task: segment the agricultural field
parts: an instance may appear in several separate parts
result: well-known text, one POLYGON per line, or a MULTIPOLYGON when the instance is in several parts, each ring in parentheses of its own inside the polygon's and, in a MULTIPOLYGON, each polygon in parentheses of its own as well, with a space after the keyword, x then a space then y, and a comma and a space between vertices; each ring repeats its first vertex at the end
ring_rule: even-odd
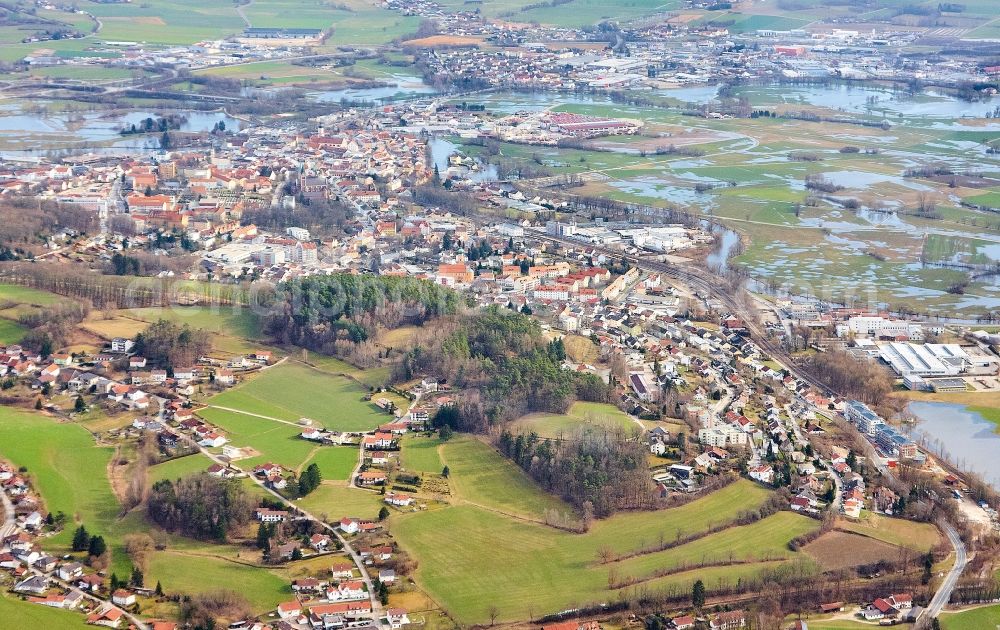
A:
POLYGON ((152 555, 146 579, 154 584, 159 581, 167 593, 193 594, 218 590, 222 584, 234 587, 247 599, 254 611, 258 614, 274 609, 277 604, 288 599, 291 594, 289 582, 276 571, 245 564, 249 560, 230 559, 179 550, 167 550, 152 555))
POLYGON ((367 392, 351 379, 317 370, 298 362, 286 362, 263 371, 233 388, 208 399, 206 403, 213 407, 223 407, 247 413, 277 418, 284 421, 295 422, 304 417, 312 419, 315 426, 321 426, 331 430, 348 431, 369 430, 392 420, 392 416, 378 409, 372 402, 363 400, 367 392))
POLYGON ((25 327, 19 324, 17 320, 21 315, 35 312, 42 308, 53 304, 61 298, 55 294, 16 285, 0 284, 0 344, 10 344, 19 342, 27 331, 25 327))
POLYGON ((0 627, 15 628, 58 628, 62 630, 79 630, 92 629, 93 627, 86 624, 85 617, 77 611, 62 610, 23 601, 13 594, 0 589, 0 627), (12 620, 16 620, 17 626, 8 626, 4 624, 12 620))
POLYGON ((511 427, 513 432, 536 432, 540 437, 551 438, 568 437, 578 432, 599 432, 620 430, 630 434, 639 430, 639 426, 633 419, 613 405, 578 401, 574 403, 566 414, 533 413, 518 419, 511 427))
POLYGON ((147 470, 147 477, 151 483, 162 480, 175 480, 193 474, 205 471, 212 463, 210 459, 200 453, 195 453, 154 465, 147 470))
MULTIPOLYGON (((90 531, 101 534, 112 534, 120 507, 107 479, 106 471, 113 449, 95 446, 92 436, 81 426, 73 424, 60 424, 50 417, 0 406, 0 454, 17 465, 27 467, 29 476, 44 499, 49 510, 55 512, 63 511, 73 521, 85 523, 90 531)), ((60 534, 44 541, 48 548, 65 552, 72 536, 72 527, 67 527, 60 534)))
POLYGON ((854 533, 887 543, 891 545, 906 547, 918 553, 925 553, 938 543, 940 536, 938 530, 931 524, 904 520, 875 515, 869 512, 863 512, 861 520, 855 521, 840 520, 837 525, 838 529, 854 533))
POLYGON ((296 504, 300 507, 321 518, 325 517, 328 522, 335 522, 345 517, 368 519, 375 519, 383 505, 383 497, 377 492, 348 487, 344 482, 323 481, 321 485, 306 497, 298 500, 296 504))
POLYGON ((442 461, 440 451, 444 442, 437 437, 429 437, 419 436, 411 433, 403 437, 401 448, 401 458, 402 466, 406 471, 426 473, 440 473, 444 465, 442 461))
POLYGON ((450 468, 450 480, 462 502, 467 502, 485 509, 526 519, 539 521, 543 519, 547 510, 554 510, 560 513, 572 514, 573 508, 542 490, 518 467, 487 444, 473 437, 463 435, 445 443, 441 449, 441 461, 450 468))
POLYGON ((319 67, 296 65, 290 62, 277 60, 269 60, 236 65, 212 67, 196 71, 197 75, 220 77, 252 82, 257 85, 299 85, 324 82, 340 82, 347 79, 340 68, 319 67))
POLYGON ((957 613, 944 612, 940 617, 941 625, 944 630, 995 630, 1000 616, 1000 605, 987 605, 973 608, 957 613))
POLYGON ((880 561, 897 562, 905 555, 912 561, 916 558, 917 553, 912 549, 901 547, 873 538, 852 533, 839 531, 832 531, 824 534, 804 547, 803 551, 827 571, 833 571, 851 568, 880 561), (853 549, 853 553, 845 554, 843 549, 853 549))
POLYGON ((241 32, 245 25, 233 4, 215 4, 184 0, 168 2, 164 0, 151 0, 144 3, 95 5, 88 8, 103 24, 97 35, 104 40, 142 42, 161 45, 180 44, 191 44, 204 39, 218 39, 241 32))
MULTIPOLYGON (((608 590, 608 567, 598 564, 599 550, 612 554, 640 554, 619 563, 634 577, 646 579, 656 588, 671 587, 713 574, 706 584, 717 584, 725 576, 751 576, 763 569, 805 559, 787 551, 787 541, 815 526, 815 522, 792 513, 775 515, 769 520, 742 528, 730 528, 666 551, 643 555, 641 551, 661 541, 690 536, 732 521, 740 511, 760 505, 768 491, 743 480, 681 507, 662 511, 622 514, 595 522, 586 534, 574 534, 492 510, 511 507, 498 500, 482 507, 467 499, 470 484, 462 482, 465 465, 451 466, 456 498, 452 506, 427 512, 393 516, 393 532, 402 545, 419 561, 416 582, 461 623, 480 623, 489 619, 488 610, 492 604, 499 607, 499 620, 521 619, 592 602, 615 598, 616 590, 608 590), (734 556, 751 562, 717 570, 693 571, 691 564, 714 552, 714 544, 728 544, 743 536, 755 540, 756 550, 741 543, 734 556)), ((449 462, 449 443, 444 450, 444 461, 449 462)))
MULTIPOLYGON (((592 141, 591 149, 498 145, 503 158, 535 162, 553 175, 576 175, 584 182, 574 192, 657 206, 682 207, 711 217, 738 232, 743 244, 711 262, 742 267, 771 286, 839 301, 863 301, 885 307, 976 316, 1000 306, 1000 291, 991 280, 971 279, 963 269, 939 267, 939 262, 987 265, 1000 261, 1000 221, 994 214, 962 206, 961 202, 989 205, 995 201, 995 191, 948 179, 913 176, 912 168, 947 161, 957 173, 967 169, 990 176, 1000 175, 1000 164, 984 150, 999 135, 994 127, 976 124, 996 107, 996 102, 967 103, 933 92, 912 95, 881 88, 832 84, 825 86, 743 86, 735 91, 755 108, 797 116, 801 114, 844 118, 844 123, 769 117, 713 120, 683 115, 678 109, 613 103, 598 96, 547 95, 545 100, 529 95, 496 93, 482 98, 486 108, 499 112, 545 109, 643 120, 641 135, 592 141), (823 200, 805 184, 807 177, 821 178, 834 192, 823 200)), ((704 104, 716 96, 710 87, 652 90, 645 96, 654 102, 704 104)), ((469 155, 481 155, 480 147, 466 146, 469 155)), ((759 22, 770 15, 750 15, 759 22)))
POLYGON ((251 469, 258 464, 272 462, 299 472, 314 460, 319 465, 324 479, 348 479, 354 463, 358 462, 358 449, 345 446, 325 446, 298 437, 304 427, 236 412, 209 407, 198 411, 198 415, 207 421, 223 429, 232 445, 252 448, 257 454, 250 458, 239 460, 238 464, 244 469, 251 469))

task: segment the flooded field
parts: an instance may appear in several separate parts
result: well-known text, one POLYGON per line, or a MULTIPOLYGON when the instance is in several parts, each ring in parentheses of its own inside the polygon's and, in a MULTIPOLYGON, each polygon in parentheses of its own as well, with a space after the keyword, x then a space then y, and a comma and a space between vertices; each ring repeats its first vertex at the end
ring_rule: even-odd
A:
MULTIPOLYGON (((542 159, 552 174, 571 173, 586 181, 580 192, 651 205, 684 207, 713 217, 742 232, 748 247, 731 262, 746 267, 761 286, 843 302, 868 301, 872 306, 969 318, 1000 308, 1000 293, 995 280, 977 275, 981 267, 1000 263, 1000 213, 971 207, 965 199, 987 199, 1000 189, 1000 159, 985 149, 1000 138, 1000 125, 991 119, 1000 99, 971 103, 937 92, 912 94, 875 87, 835 84, 820 86, 749 86, 736 89, 756 107, 789 106, 819 115, 840 116, 855 122, 835 123, 783 118, 711 119, 685 114, 679 107, 642 107, 618 104, 601 95, 493 93, 474 101, 500 113, 549 109, 643 120, 640 135, 599 139, 590 150, 503 145, 504 158, 542 159), (984 178, 974 183, 958 178, 921 176, 921 170, 943 167, 945 172, 982 174, 984 178), (820 178, 824 189, 808 184, 807 177, 820 178)), ((651 91, 653 95, 691 103, 709 103, 719 94, 717 85, 651 91)))
POLYGON ((114 151, 155 149, 159 147, 160 133, 122 135, 121 131, 134 125, 141 126, 147 118, 155 120, 168 115, 177 116, 182 120, 179 131, 203 132, 212 130, 218 123, 223 122, 227 129, 239 130, 242 122, 222 112, 209 112, 189 110, 169 110, 161 111, 131 110, 108 112, 50 110, 42 106, 28 106, 16 104, 7 104, 0 109, 0 156, 17 157, 82 146, 95 150, 114 151))

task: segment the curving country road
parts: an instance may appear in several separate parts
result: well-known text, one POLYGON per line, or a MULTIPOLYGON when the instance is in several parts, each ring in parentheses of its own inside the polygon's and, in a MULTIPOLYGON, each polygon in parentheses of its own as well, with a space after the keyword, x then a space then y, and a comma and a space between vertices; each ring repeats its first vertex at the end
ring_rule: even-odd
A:
POLYGON ((936 592, 921 617, 925 616, 929 619, 934 619, 939 615, 943 608, 949 601, 955 586, 968 561, 966 549, 964 544, 957 532, 949 523, 943 521, 939 523, 954 549, 956 554, 955 562, 936 592))

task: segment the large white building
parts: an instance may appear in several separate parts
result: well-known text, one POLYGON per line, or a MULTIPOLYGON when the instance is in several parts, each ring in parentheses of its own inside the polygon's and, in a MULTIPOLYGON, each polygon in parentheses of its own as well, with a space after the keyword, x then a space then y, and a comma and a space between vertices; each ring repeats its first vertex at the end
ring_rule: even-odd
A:
POLYGON ((837 336, 844 337, 850 335, 866 337, 885 338, 904 338, 912 340, 923 339, 923 329, 920 324, 896 319, 890 319, 879 316, 856 316, 851 318, 845 323, 837 325, 837 336))
POLYGON ((955 376, 967 370, 972 365, 968 354, 958 344, 920 344, 893 342, 879 345, 879 357, 890 365, 897 374, 905 378, 915 376, 926 378, 935 377, 955 376))

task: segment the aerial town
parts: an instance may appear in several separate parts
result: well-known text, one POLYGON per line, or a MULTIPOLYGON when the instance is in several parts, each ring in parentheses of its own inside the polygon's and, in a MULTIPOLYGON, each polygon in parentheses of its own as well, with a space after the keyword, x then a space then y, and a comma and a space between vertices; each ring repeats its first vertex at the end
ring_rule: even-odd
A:
POLYGON ((1000 8, 990 1, 856 0, 625 1, 351 0, 341 3, 264 0, 229 3, 19 0, 3 7, 0 141, 0 629, 102 627, 143 630, 292 630, 506 628, 513 630, 862 630, 879 625, 921 630, 996 630, 1000 625, 1000 288, 1000 8))

